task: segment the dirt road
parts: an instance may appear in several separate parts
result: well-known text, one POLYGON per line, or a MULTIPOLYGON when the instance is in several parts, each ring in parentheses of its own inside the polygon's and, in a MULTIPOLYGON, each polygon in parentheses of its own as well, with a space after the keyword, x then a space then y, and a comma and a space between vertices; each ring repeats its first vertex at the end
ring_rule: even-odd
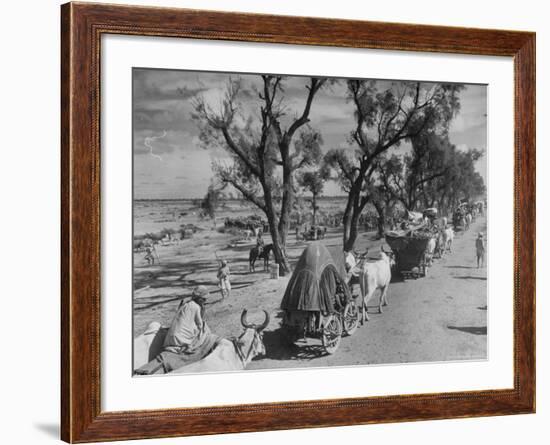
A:
MULTIPOLYGON (((137 265, 134 282, 137 292, 134 298, 134 336, 139 335, 149 322, 156 320, 168 326, 179 301, 178 294, 186 293, 195 285, 204 284, 215 291, 216 262, 211 258, 213 245, 218 250, 219 255, 229 260, 233 276, 233 291, 231 298, 224 300, 215 292, 207 307, 208 322, 213 332, 226 337, 240 334, 240 313, 245 306, 249 311, 251 320, 262 318, 261 310, 265 309, 271 314, 271 321, 264 334, 267 355, 252 362, 248 369, 341 366, 345 365, 480 359, 487 358, 487 331, 486 268, 477 269, 474 244, 477 233, 486 231, 485 219, 480 216, 467 233, 456 235, 451 253, 435 261, 425 278, 392 282, 389 291, 389 304, 380 315, 377 311, 377 293, 369 305, 370 319, 350 337, 344 337, 335 355, 323 355, 319 340, 313 340, 292 348, 283 345, 279 327, 281 319, 279 306, 289 277, 272 280, 263 272, 249 273, 247 261, 250 244, 228 247, 225 238, 213 233, 206 239, 197 239, 193 248, 181 253, 182 247, 170 247, 161 251, 161 266, 137 265)), ((362 251, 366 246, 374 253, 382 242, 367 233, 358 240, 357 248, 362 251)), ((296 261, 305 246, 304 242, 292 242, 287 249, 292 262, 296 261)), ((334 230, 323 242, 337 249, 341 242, 340 232, 334 230)))
POLYGON ((357 330, 353 336, 343 338, 338 351, 333 355, 318 356, 320 342, 313 342, 308 346, 289 351, 277 346, 278 342, 273 333, 266 333, 265 339, 269 357, 252 363, 250 368, 265 368, 307 366, 318 366, 438 361, 486 358, 487 340, 486 268, 477 269, 474 245, 477 232, 485 230, 485 222, 479 219, 469 231, 455 239, 452 253, 440 260, 436 260, 427 277, 390 284, 389 304, 381 315, 377 312, 377 294, 369 305, 370 320, 357 330))

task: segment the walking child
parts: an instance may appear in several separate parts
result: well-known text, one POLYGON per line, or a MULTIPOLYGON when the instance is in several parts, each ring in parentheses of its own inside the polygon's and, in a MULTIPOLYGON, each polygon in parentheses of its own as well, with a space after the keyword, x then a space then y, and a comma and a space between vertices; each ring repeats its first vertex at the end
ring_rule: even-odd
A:
POLYGON ((222 298, 230 297, 231 286, 230 279, 230 271, 226 261, 225 260, 221 260, 217 275, 218 283, 219 288, 220 286, 222 298))

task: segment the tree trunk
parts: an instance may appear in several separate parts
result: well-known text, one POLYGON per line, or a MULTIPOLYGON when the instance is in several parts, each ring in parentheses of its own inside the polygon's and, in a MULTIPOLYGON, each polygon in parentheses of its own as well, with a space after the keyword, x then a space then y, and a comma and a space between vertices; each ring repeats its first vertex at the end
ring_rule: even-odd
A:
POLYGON ((313 193, 312 203, 313 209, 313 216, 312 223, 315 227, 316 223, 316 214, 317 208, 316 197, 316 193, 313 193))
POLYGON ((290 268, 286 254, 285 246, 283 243, 278 230, 278 222, 274 212, 268 212, 267 217, 270 229, 271 239, 272 237, 273 251, 275 261, 279 266, 279 272, 281 276, 284 276, 290 272, 290 268))
POLYGON ((277 226, 277 250, 274 243, 274 252, 276 260, 280 267, 280 273, 283 277, 291 271, 286 256, 286 240, 289 229, 290 219, 289 220, 290 211, 294 197, 294 185, 291 166, 291 160, 289 156, 289 149, 288 144, 279 144, 283 166, 283 191, 280 212, 280 218, 277 226))
POLYGON ((273 250, 275 261, 279 266, 279 272, 281 276, 284 276, 290 272, 290 267, 286 255, 285 244, 286 238, 281 238, 280 233, 281 220, 278 220, 276 212, 269 187, 266 183, 261 183, 264 191, 265 212, 268 222, 273 246, 273 250))
POLYGON ((348 196, 348 200, 344 214, 344 250, 348 251, 352 250, 358 235, 358 225, 361 214, 368 201, 366 196, 361 197, 361 191, 362 181, 358 181, 350 191, 348 196))
POLYGON ((360 197, 360 194, 357 194, 353 202, 351 216, 349 220, 349 228, 348 237, 344 244, 344 250, 349 251, 353 249, 356 240, 359 232, 358 227, 359 220, 362 212, 368 200, 360 197))
MULTIPOLYGON (((352 193, 354 192, 350 190, 348 195, 348 199, 345 210, 344 209, 343 222, 342 220, 344 230, 343 231, 343 241, 344 251, 348 251, 347 247, 349 244, 351 233, 351 221, 353 206, 353 198, 352 193)), ((352 245, 353 248, 353 242, 352 245)))
POLYGON ((378 213, 378 220, 377 218, 378 226, 378 237, 381 238, 384 236, 385 229, 386 211, 384 204, 381 204, 381 203, 374 200, 373 203, 378 213))
POLYGON ((280 241, 279 235, 276 229, 275 231, 272 231, 273 246, 273 250, 275 261, 279 266, 279 275, 284 276, 290 272, 290 266, 286 255, 286 251, 284 246, 280 241))
POLYGON ((344 244, 344 251, 351 251, 353 248, 358 235, 358 222, 360 214, 360 211, 355 211, 355 209, 350 219, 349 235, 347 240, 344 244))
POLYGON ((445 202, 445 195, 446 194, 442 193, 439 198, 438 201, 438 211, 440 216, 442 217, 447 215, 448 213, 447 205, 445 202))

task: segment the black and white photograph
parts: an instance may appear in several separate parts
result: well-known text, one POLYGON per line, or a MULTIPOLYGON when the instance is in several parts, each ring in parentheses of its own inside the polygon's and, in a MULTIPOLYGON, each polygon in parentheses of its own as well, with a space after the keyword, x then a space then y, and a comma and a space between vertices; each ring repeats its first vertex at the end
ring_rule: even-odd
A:
POLYGON ((423 445, 469 445, 488 439, 500 445, 545 444, 550 422, 550 325, 544 318, 550 311, 550 262, 549 199, 550 133, 543 130, 550 117, 550 28, 544 2, 443 2, 436 0, 377 2, 299 2, 295 0, 33 0, 5 3, 1 31, 3 42, 2 96, 3 114, 2 200, 3 397, 2 443, 39 445, 133 441, 135 445, 405 444, 420 437, 423 445), (31 349, 32 364, 16 361, 31 349))
POLYGON ((186 374, 341 366, 390 365, 487 360, 487 166, 487 85, 394 79, 333 78, 260 73, 229 73, 146 68, 132 69, 133 210, 133 295, 133 375, 186 374))

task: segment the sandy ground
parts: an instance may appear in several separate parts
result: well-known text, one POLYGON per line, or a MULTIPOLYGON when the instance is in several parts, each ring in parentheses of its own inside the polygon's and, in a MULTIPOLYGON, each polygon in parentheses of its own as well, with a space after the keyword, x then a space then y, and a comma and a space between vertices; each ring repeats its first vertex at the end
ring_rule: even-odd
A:
MULTIPOLYGON (((280 329, 281 315, 279 307, 289 277, 272 280, 262 269, 262 264, 258 261, 255 273, 248 273, 248 253, 253 241, 237 241, 236 238, 210 230, 199 232, 192 240, 183 240, 177 245, 158 247, 161 265, 147 266, 142 253, 134 253, 134 336, 140 335, 152 320, 169 326, 179 301, 178 295, 189 293, 194 286, 203 284, 213 292, 207 306, 207 321, 213 332, 226 337, 239 335, 241 331, 240 314, 244 308, 248 308, 250 321, 262 320, 262 308, 270 312, 271 320, 264 333, 267 356, 255 359, 247 369, 258 369, 414 362, 485 359, 487 355, 487 327, 486 268, 477 269, 474 244, 477 233, 486 230, 485 218, 479 217, 468 232, 455 236, 452 253, 436 261, 424 278, 392 282, 389 291, 389 304, 381 315, 377 313, 377 293, 369 305, 370 319, 350 337, 344 337, 337 352, 331 356, 323 354, 319 340, 312 339, 308 343, 289 348, 281 340, 280 329), (229 299, 222 300, 216 285, 216 262, 214 248, 220 257, 228 260, 231 268, 233 292, 229 299)), ((381 243, 372 233, 362 233, 356 246, 361 251, 367 246, 375 255, 381 243)), ((307 243, 296 242, 292 234, 287 250, 292 264, 296 262, 307 243)), ((341 229, 334 229, 328 233, 324 243, 332 250, 341 247, 341 229)))

